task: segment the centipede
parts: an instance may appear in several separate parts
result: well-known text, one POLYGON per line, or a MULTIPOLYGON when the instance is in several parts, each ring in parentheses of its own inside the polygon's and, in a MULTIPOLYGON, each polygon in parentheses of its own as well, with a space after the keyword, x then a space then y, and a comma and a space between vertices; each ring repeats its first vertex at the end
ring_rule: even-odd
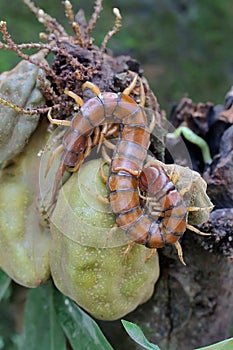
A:
MULTIPOLYGON (((129 96, 136 85, 139 76, 135 75, 131 83, 122 93, 108 92, 101 92, 97 86, 90 82, 84 83, 82 89, 90 88, 96 96, 84 102, 79 96, 69 91, 64 92, 76 101, 80 108, 78 112, 71 121, 54 119, 49 115, 49 120, 53 124, 69 126, 69 130, 65 134, 61 145, 54 150, 51 159, 57 154, 62 152, 60 165, 56 175, 53 192, 56 193, 60 179, 66 168, 72 172, 76 172, 93 147, 93 142, 91 138, 93 131, 101 125, 106 125, 100 136, 96 137, 95 143, 101 143, 107 134, 106 129, 111 134, 113 125, 119 124, 117 144, 109 147, 109 143, 104 143, 108 147, 114 149, 112 158, 105 157, 106 161, 110 164, 107 185, 110 206, 115 216, 116 224, 124 230, 130 241, 125 253, 125 259, 134 243, 142 244, 151 249, 148 259, 153 255, 157 248, 163 247, 167 244, 173 244, 177 249, 180 260, 184 263, 181 245, 178 241, 187 228, 192 228, 187 222, 188 209, 185 205, 181 196, 163 168, 157 166, 144 167, 150 143, 150 136, 155 124, 155 118, 148 120, 145 108, 145 92, 140 79, 140 99, 139 103, 129 96), (148 196, 156 199, 160 206, 160 215, 155 219, 146 211, 142 204, 139 188, 148 196)), ((194 232, 199 233, 197 229, 193 228, 194 232)))

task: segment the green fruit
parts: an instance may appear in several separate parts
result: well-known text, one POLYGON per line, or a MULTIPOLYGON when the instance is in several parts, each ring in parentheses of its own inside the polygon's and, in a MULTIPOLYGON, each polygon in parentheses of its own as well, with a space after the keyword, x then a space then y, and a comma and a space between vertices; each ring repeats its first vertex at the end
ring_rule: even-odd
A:
POLYGON ((50 273, 48 253, 50 242, 50 233, 48 227, 40 225, 40 216, 37 207, 37 199, 39 192, 39 173, 40 159, 37 154, 44 142, 46 137, 45 126, 40 126, 21 155, 19 155, 13 164, 2 170, 1 174, 0 193, 0 266, 13 280, 22 285, 28 287, 35 287, 49 278, 50 273))
POLYGON ((124 259, 124 254, 128 244, 125 233, 119 229, 113 233, 108 234, 115 222, 114 215, 110 212, 109 205, 102 201, 100 196, 107 196, 106 187, 101 180, 99 173, 100 160, 93 160, 83 165, 77 174, 73 174, 61 190, 58 199, 51 221, 52 242, 50 252, 50 258, 51 274, 58 289, 64 294, 72 298, 78 304, 96 318, 104 320, 114 320, 122 317, 150 298, 159 275, 159 268, 158 255, 156 254, 145 264, 145 259, 151 251, 142 245, 135 244, 127 255, 126 263, 124 259))
MULTIPOLYGON (((38 78, 40 76, 47 82, 45 72, 37 66, 23 59, 15 68, 10 71, 4 72, 0 75, 0 97, 1 97, 25 109, 30 109, 37 108, 45 104, 45 100, 41 92, 40 86, 41 84, 38 78)), ((29 115, 25 115, 17 112, 13 109, 3 105, 0 105, 0 164, 12 158, 21 152, 27 143, 29 138, 36 128, 40 118, 39 114, 29 115)), ((31 56, 33 60, 46 64, 45 55, 47 54, 43 50, 31 56)))

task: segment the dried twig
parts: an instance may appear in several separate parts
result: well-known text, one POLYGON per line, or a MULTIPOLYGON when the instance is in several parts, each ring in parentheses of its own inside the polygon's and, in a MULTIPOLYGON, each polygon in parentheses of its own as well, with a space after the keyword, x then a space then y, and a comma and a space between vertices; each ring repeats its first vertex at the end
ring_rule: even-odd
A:
POLYGON ((75 21, 74 14, 72 7, 72 4, 67 0, 66 0, 62 3, 64 4, 66 17, 68 18, 68 21, 72 28, 75 34, 78 44, 82 47, 84 47, 84 43, 83 41, 81 29, 79 24, 75 21))
POLYGON ((89 45, 91 44, 91 40, 90 35, 95 26, 98 19, 101 11, 102 9, 102 0, 96 0, 94 10, 91 18, 86 29, 85 38, 88 42, 88 46, 89 45))
POLYGON ((46 13, 41 9, 35 6, 35 4, 30 0, 23 0, 23 1, 36 16, 38 19, 38 21, 44 25, 48 32, 52 33, 57 36, 68 36, 68 35, 62 25, 57 22, 57 20, 46 13))
POLYGON ((103 41, 100 48, 101 53, 104 53, 106 46, 108 42, 114 34, 116 34, 119 30, 121 26, 122 17, 121 16, 120 12, 118 8, 114 8, 113 11, 116 17, 114 27, 108 32, 103 41))
MULTIPOLYGON (((46 113, 52 108, 50 107, 44 106, 44 107, 32 109, 24 109, 24 108, 19 106, 16 104, 12 103, 1 97, 0 98, 0 104, 2 104, 14 110, 14 111, 23 115, 27 115, 42 114, 46 113)), ((60 108, 60 104, 57 104, 52 106, 53 109, 58 109, 60 108)))
POLYGON ((40 87, 44 97, 46 101, 52 101, 54 103, 58 104, 60 103, 60 99, 58 95, 55 92, 51 85, 46 81, 44 79, 41 75, 38 75, 38 80, 39 80, 41 85, 40 87))
MULTIPOLYGON (((4 47, 13 51, 20 57, 33 64, 37 66, 43 70, 47 73, 47 75, 51 76, 56 79, 57 78, 55 72, 51 69, 47 63, 42 63, 35 60, 30 56, 26 54, 21 51, 16 43, 12 40, 10 35, 7 29, 6 22, 2 21, 0 23, 0 30, 2 33, 4 41, 8 42, 7 43, 7 46, 4 47)), ((45 57, 47 53, 45 49, 45 57)))

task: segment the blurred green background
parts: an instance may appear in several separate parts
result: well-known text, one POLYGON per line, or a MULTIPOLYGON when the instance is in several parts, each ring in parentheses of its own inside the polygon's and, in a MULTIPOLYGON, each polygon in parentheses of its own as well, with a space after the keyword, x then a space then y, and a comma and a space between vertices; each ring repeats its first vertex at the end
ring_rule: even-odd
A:
MULTIPOLYGON (((103 5, 104 9, 93 34, 96 44, 100 44, 106 32, 112 27, 114 22, 113 7, 118 7, 123 17, 123 26, 118 34, 109 42, 108 47, 112 49, 115 55, 128 54, 140 62, 146 76, 163 109, 169 110, 173 102, 180 99, 186 92, 195 102, 204 101, 211 101, 215 103, 223 103, 225 94, 233 83, 233 54, 232 45, 233 23, 233 2, 228 0, 123 0, 104 0, 103 5)), ((38 33, 45 30, 21 0, 14 0, 8 1, 0 0, 0 19, 7 21, 9 30, 14 40, 19 43, 38 41, 38 33)), ((61 0, 37 0, 36 4, 61 22, 68 29, 61 0)), ((15 54, 1 50, 0 55, 0 72, 10 69, 15 65, 18 60, 15 54)), ((89 20, 94 5, 94 0, 77 0, 72 2, 75 13, 82 7, 85 11, 89 20)))

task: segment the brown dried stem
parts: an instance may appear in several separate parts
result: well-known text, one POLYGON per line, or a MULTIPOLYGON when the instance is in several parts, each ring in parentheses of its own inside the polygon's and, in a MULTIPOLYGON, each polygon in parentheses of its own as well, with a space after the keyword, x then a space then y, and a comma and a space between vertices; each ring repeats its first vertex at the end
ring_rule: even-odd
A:
POLYGON ((63 2, 65 9, 65 14, 68 19, 68 21, 72 28, 74 32, 77 39, 78 44, 82 47, 84 47, 84 45, 81 30, 80 26, 75 20, 74 13, 72 8, 72 4, 67 0, 66 0, 63 2))
POLYGON ((94 28, 99 17, 100 13, 102 9, 102 0, 96 0, 94 10, 91 18, 86 29, 85 38, 88 39, 88 45, 90 45, 91 44, 90 35, 94 28))
POLYGON ((38 21, 44 25, 48 32, 52 33, 57 36, 63 36, 67 37, 68 35, 62 25, 59 24, 56 19, 52 17, 46 13, 41 9, 35 6, 35 4, 30 0, 23 0, 23 1, 36 16, 38 19, 38 21))
POLYGON ((103 41, 100 48, 101 53, 104 53, 106 46, 108 42, 111 38, 114 35, 118 32, 121 26, 122 18, 119 9, 115 8, 112 10, 116 17, 114 27, 108 32, 103 41))
MULTIPOLYGON (((50 68, 48 64, 39 62, 35 60, 30 56, 26 54, 21 51, 16 43, 12 40, 10 35, 7 29, 6 22, 2 21, 0 23, 0 30, 2 33, 4 41, 8 42, 7 43, 7 47, 4 47, 11 50, 17 54, 20 57, 44 70, 47 74, 55 79, 57 78, 55 72, 50 68)), ((47 53, 46 51, 48 50, 45 50, 45 57, 47 53)))
MULTIPOLYGON (((24 109, 24 108, 19 106, 16 104, 12 103, 9 101, 1 97, 0 98, 0 104, 2 104, 14 110, 16 112, 25 115, 43 114, 48 112, 51 108, 46 106, 44 107, 32 109, 24 109)), ((60 108, 60 104, 57 104, 52 106, 53 109, 58 109, 60 108)))
POLYGON ((44 79, 41 75, 38 75, 38 79, 40 82, 41 86, 41 90, 46 101, 52 101, 54 103, 58 104, 60 103, 60 99, 58 95, 55 92, 50 84, 46 81, 44 79))

